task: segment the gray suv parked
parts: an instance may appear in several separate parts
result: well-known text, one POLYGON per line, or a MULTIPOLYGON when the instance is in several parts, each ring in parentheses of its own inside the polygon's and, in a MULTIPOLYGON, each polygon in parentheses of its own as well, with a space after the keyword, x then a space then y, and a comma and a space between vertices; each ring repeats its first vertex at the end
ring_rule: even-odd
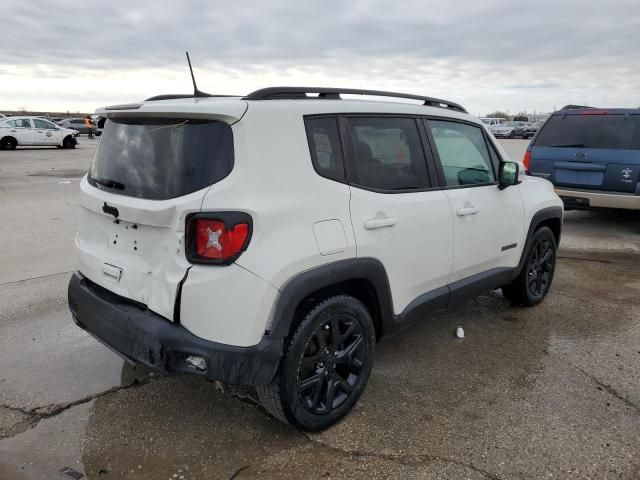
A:
MULTIPOLYGON (((88 134, 89 129, 84 125, 84 118, 69 118, 57 123, 62 127, 77 130, 81 134, 88 134)), ((95 124, 91 129, 95 135, 97 131, 97 126, 95 124)))

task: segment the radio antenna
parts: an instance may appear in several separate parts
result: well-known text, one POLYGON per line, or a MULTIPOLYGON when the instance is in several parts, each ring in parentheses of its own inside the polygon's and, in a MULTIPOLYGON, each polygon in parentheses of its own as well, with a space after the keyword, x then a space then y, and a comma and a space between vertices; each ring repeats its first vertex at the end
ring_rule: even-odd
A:
POLYGON ((209 97, 210 95, 204 92, 200 91, 197 87, 196 82, 193 71, 188 51, 185 51, 186 55, 194 89, 193 96, 196 97, 209 97))

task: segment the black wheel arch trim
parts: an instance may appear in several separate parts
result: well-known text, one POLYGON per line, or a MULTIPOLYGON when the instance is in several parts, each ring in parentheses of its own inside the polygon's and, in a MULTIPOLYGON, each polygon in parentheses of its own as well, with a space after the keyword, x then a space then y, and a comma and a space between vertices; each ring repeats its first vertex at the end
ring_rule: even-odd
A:
POLYGON ((559 206, 554 206, 542 209, 535 213, 532 218, 529 226, 524 246, 518 266, 514 274, 514 279, 518 275, 524 266, 527 254, 529 250, 533 236, 541 224, 549 220, 557 220, 560 224, 560 228, 557 233, 556 244, 559 245, 560 241, 563 217, 563 208, 559 206))
POLYGON ((291 278, 280 290, 280 294, 271 312, 269 320, 269 334, 277 338, 284 338, 289 335, 296 310, 302 301, 310 295, 318 291, 346 281, 361 280, 368 281, 373 287, 377 296, 379 313, 383 324, 385 320, 393 317, 393 310, 391 292, 389 283, 385 268, 379 260, 372 258, 352 258, 332 262, 301 273, 291 278))

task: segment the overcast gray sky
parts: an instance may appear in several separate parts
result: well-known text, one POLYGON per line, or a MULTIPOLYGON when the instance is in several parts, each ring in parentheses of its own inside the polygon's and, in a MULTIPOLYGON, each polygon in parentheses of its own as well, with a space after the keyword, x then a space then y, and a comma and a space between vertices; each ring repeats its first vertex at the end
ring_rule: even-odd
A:
POLYGON ((338 86, 393 90, 441 97, 462 103, 471 113, 484 114, 493 109, 547 111, 571 102, 605 106, 640 106, 640 0, 453 0, 395 1, 391 0, 323 1, 133 1, 2 0, 2 47, 0 51, 0 109, 36 109, 93 111, 98 106, 137 100, 159 93, 187 93, 192 89, 183 51, 189 50, 200 89, 212 93, 244 93, 269 85, 338 86))

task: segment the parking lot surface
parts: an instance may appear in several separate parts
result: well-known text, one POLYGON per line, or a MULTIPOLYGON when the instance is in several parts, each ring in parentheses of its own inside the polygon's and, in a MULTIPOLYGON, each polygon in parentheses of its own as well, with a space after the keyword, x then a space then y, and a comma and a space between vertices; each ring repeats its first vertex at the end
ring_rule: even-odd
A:
MULTIPOLYGON (((0 151, 0 215, 5 221, 0 233, 0 429, 0 479, 63 479, 60 469, 68 467, 92 479, 309 478, 463 478, 475 479, 546 478, 640 478, 640 214, 629 212, 567 212, 556 275, 549 297, 539 306, 527 309, 511 307, 498 292, 491 292, 378 343, 372 378, 355 410, 341 423, 320 434, 303 434, 271 418, 257 405, 250 390, 218 386, 200 379, 180 376, 158 377, 128 365, 73 324, 66 303, 66 285, 76 263, 73 244, 78 214, 78 183, 89 164, 97 141, 84 139, 74 151, 41 148, 0 151), (456 339, 453 333, 457 325, 465 328, 465 339, 456 339)), ((501 141, 513 159, 521 159, 527 141, 501 141)))

